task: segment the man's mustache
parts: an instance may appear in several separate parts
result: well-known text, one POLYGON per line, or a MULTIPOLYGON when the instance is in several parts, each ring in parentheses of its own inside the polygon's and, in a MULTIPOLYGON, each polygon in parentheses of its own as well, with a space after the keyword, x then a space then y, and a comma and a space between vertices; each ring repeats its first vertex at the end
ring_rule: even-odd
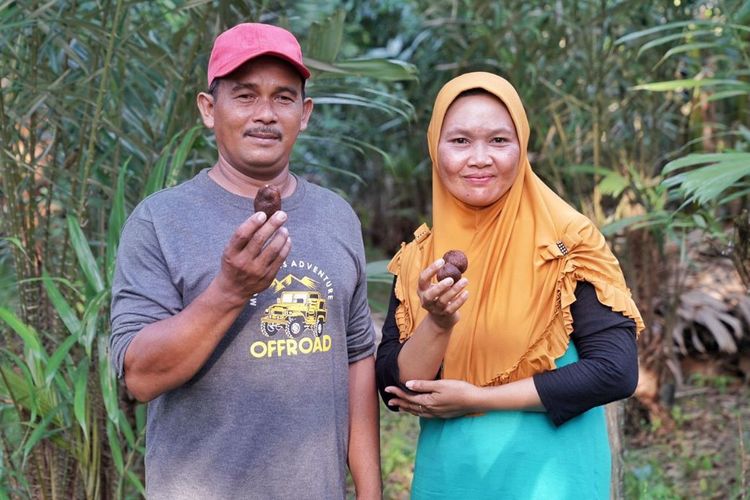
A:
POLYGON ((266 127, 256 127, 247 129, 244 133, 245 136, 271 136, 276 139, 281 139, 282 135, 281 131, 277 128, 265 126, 266 127))

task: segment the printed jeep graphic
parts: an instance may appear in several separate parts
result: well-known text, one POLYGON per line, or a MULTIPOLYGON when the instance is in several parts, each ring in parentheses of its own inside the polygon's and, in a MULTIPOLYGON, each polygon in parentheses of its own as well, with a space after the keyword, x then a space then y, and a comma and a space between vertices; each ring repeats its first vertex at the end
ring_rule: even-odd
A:
POLYGON ((320 337, 323 330, 323 325, 326 321, 326 302, 318 292, 289 291, 282 293, 275 303, 266 309, 261 320, 261 332, 268 337, 272 337, 282 330, 289 338, 296 338, 306 329, 310 329, 316 337, 320 337))

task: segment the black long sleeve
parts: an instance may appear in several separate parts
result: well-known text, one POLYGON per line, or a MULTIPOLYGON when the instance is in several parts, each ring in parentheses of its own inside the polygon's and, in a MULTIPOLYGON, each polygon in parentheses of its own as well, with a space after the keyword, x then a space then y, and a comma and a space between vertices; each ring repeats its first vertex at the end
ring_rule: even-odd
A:
POLYGON ((579 361, 553 370, 535 375, 533 379, 541 400, 553 423, 558 426, 591 408, 630 396, 635 390, 638 379, 638 363, 634 321, 598 302, 594 287, 587 282, 579 282, 576 291, 576 302, 571 305, 574 329, 571 337, 578 352, 579 361))
MULTIPOLYGON (((571 336, 579 355, 579 361, 551 371, 535 375, 534 382, 542 402, 553 423, 558 426, 570 419, 596 406, 629 396, 636 388, 638 373, 634 321, 599 303, 593 286, 585 282, 579 282, 576 291, 576 301, 571 307, 574 323, 574 330, 571 336)), ((399 340, 399 334, 395 319, 395 312, 398 302, 392 292, 388 314, 383 327, 383 335, 376 357, 376 380, 382 398, 387 403, 393 396, 382 391, 390 385, 402 386, 398 366, 398 356, 403 345, 399 340)))
POLYGON ((394 292, 392 290, 390 299, 388 312, 382 328, 382 338, 377 350, 376 361, 376 378, 377 386, 383 400, 388 408, 394 411, 398 411, 398 408, 389 406, 388 403, 394 396, 391 394, 384 392, 385 387, 390 386, 397 386, 406 389, 400 381, 400 373, 398 365, 398 356, 404 344, 399 341, 400 334, 395 319, 395 312, 399 303, 394 292))

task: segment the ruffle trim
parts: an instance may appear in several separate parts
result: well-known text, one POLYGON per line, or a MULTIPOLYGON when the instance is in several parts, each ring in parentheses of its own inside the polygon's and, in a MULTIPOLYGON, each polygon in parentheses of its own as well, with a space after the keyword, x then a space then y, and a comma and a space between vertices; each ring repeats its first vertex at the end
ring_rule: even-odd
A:
POLYGON ((395 295, 399 302, 395 312, 395 319, 399 332, 399 339, 401 343, 405 342, 413 333, 414 325, 414 319, 408 303, 406 291, 402 281, 401 264, 403 254, 407 252, 421 252, 423 246, 426 239, 431 235, 431 231, 426 224, 422 224, 414 232, 414 240, 408 244, 402 243, 401 247, 391 260, 387 267, 388 271, 396 276, 396 280, 394 288, 395 295))
POLYGON ((594 286, 599 301, 603 304, 631 319, 636 323, 636 337, 646 327, 627 287, 613 283, 611 278, 592 270, 575 267, 575 258, 566 261, 563 271, 556 285, 556 300, 555 311, 550 322, 541 336, 511 368, 499 374, 483 386, 496 386, 523 379, 554 368, 554 361, 566 352, 573 329, 573 319, 570 307, 576 300, 575 289, 577 281, 586 281, 594 286))

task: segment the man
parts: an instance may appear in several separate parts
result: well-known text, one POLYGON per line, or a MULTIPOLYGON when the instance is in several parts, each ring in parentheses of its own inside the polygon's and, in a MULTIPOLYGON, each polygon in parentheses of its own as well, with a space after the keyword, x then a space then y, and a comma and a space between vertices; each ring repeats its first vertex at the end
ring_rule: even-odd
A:
POLYGON ((217 164, 179 186, 159 192, 138 204, 123 230, 113 291, 111 352, 117 370, 136 399, 149 402, 145 459, 147 495, 151 498, 296 498, 324 499, 345 497, 347 460, 359 498, 380 498, 378 411, 374 378, 374 334, 367 302, 364 255, 360 224, 350 206, 335 194, 289 173, 289 156, 299 133, 306 128, 314 103, 304 95, 304 83, 310 75, 294 35, 278 27, 247 22, 225 32, 216 39, 208 65, 209 92, 199 93, 197 102, 204 124, 214 131, 218 152, 217 164), (269 218, 262 212, 253 213, 252 199, 265 184, 279 188, 283 208, 269 218))

